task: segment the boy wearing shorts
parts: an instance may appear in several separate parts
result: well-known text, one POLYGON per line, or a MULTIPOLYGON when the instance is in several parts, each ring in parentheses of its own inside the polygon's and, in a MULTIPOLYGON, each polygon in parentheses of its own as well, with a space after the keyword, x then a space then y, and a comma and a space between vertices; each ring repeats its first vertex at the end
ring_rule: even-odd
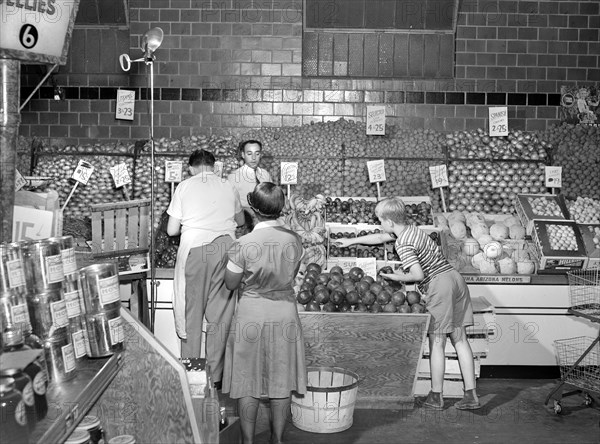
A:
POLYGON ((428 333, 430 352, 430 363, 432 387, 424 403, 426 407, 438 410, 443 409, 443 379, 445 371, 445 346, 448 335, 456 351, 464 383, 464 398, 455 403, 455 408, 463 410, 472 410, 481 408, 476 390, 473 353, 466 335, 466 327, 473 324, 473 313, 469 290, 462 276, 448 262, 443 256, 440 248, 425 232, 415 226, 406 224, 406 213, 404 203, 398 197, 381 200, 377 205, 374 212, 380 221, 383 233, 372 234, 352 239, 340 239, 335 243, 343 248, 356 243, 374 245, 395 240, 395 247, 402 265, 400 270, 393 273, 380 273, 383 278, 399 282, 417 282, 427 309, 431 316, 428 333))

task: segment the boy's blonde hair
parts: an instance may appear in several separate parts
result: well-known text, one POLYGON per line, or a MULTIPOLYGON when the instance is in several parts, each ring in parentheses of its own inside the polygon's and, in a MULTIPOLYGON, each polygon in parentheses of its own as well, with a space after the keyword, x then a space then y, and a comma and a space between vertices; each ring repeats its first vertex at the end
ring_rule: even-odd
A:
POLYGON ((382 200, 376 205, 375 210, 375 215, 380 219, 387 219, 392 221, 396 223, 403 224, 406 222, 406 212, 405 205, 402 200, 398 197, 393 197, 389 198, 386 198, 382 200))

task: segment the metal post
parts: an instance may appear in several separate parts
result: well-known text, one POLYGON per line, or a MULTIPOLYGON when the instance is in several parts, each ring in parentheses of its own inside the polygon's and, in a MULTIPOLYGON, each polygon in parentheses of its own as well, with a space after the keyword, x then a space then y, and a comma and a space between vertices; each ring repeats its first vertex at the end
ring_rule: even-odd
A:
POLYGON ((151 301, 150 312, 150 330, 154 332, 156 308, 156 301, 155 262, 155 214, 154 210, 155 202, 155 156, 154 133, 154 80, 153 67, 154 55, 146 59, 146 63, 150 68, 150 130, 151 152, 151 204, 150 223, 151 227, 150 242, 150 297, 151 301))

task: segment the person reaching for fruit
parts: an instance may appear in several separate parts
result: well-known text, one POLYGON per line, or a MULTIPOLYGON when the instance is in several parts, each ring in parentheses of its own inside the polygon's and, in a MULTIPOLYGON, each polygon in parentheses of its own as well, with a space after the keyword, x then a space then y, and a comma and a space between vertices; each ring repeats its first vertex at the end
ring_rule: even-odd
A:
POLYGON ((426 407, 438 410, 443 409, 443 381, 445 370, 445 346, 448 335, 456 351, 464 383, 464 397, 454 405, 457 409, 472 410, 480 408, 480 403, 476 391, 473 353, 466 335, 466 327, 474 324, 472 304, 468 288, 462 276, 448 262, 435 242, 422 230, 406 223, 407 217, 404 204, 400 198, 395 197, 381 200, 375 208, 375 214, 380 221, 383 232, 354 238, 338 239, 335 245, 342 247, 358 244, 374 245, 395 240, 395 248, 401 263, 401 271, 390 273, 380 273, 383 278, 398 282, 417 282, 427 309, 431 316, 428 333, 430 352, 430 362, 432 387, 424 403, 426 407))
POLYGON ((259 221, 252 232, 239 238, 228 252, 229 260, 225 274, 225 283, 228 289, 241 288, 240 297, 227 343, 223 384, 223 392, 238 400, 243 444, 253 443, 260 397, 269 397, 271 414, 271 443, 281 443, 284 427, 290 416, 291 390, 305 395, 307 378, 302 328, 296 306, 296 299, 293 286, 300 266, 303 253, 302 240, 298 234, 284 227, 279 217, 286 201, 282 189, 273 183, 263 182, 248 196, 248 200, 259 221))

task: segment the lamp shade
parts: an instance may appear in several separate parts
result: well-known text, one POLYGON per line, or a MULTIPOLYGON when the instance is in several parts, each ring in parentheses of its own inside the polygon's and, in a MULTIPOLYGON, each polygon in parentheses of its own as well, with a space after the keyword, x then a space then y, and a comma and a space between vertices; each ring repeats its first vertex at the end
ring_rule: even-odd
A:
POLYGON ((142 39, 142 47, 141 49, 145 52, 147 56, 150 56, 155 50, 159 48, 162 42, 164 35, 163 31, 160 27, 156 27, 146 31, 142 39))

